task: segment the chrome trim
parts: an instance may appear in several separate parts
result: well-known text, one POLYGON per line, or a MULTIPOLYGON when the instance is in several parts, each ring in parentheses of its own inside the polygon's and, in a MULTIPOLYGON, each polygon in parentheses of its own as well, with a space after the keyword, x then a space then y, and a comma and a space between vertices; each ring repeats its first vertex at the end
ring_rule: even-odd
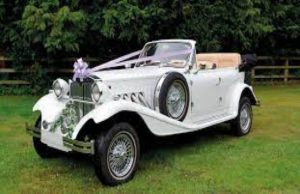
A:
POLYGON ((113 96, 113 100, 116 101, 120 100, 122 97, 119 93, 118 95, 113 96))
POLYGON ((66 137, 63 137, 63 144, 64 146, 69 148, 73 150, 74 151, 85 154, 92 154, 92 156, 95 152, 94 147, 94 140, 88 141, 82 141, 70 139, 66 137))
POLYGON ((96 104, 99 104, 100 102, 101 97, 103 94, 103 92, 101 88, 99 88, 99 85, 98 87, 97 82, 94 82, 91 86, 90 92, 92 93, 90 94, 93 102, 96 104), (99 91, 99 99, 98 100, 94 99, 94 92, 93 91, 94 87, 97 87, 99 91))
POLYGON ((77 99, 70 98, 70 101, 74 102, 78 102, 82 103, 91 104, 95 105, 96 103, 88 101, 81 100, 77 99))
POLYGON ((256 106, 260 107, 261 105, 261 104, 260 100, 256 100, 255 106, 256 106))
POLYGON ((115 95, 114 98, 115 101, 120 100, 130 101, 144 106, 148 108, 151 108, 151 106, 147 101, 145 98, 144 93, 142 92, 133 92, 131 93, 126 93, 115 95))
POLYGON ((41 130, 38 128, 33 126, 29 126, 28 123, 25 123, 25 128, 27 133, 34 137, 39 138, 41 138, 41 130))
MULTIPOLYGON (((94 140, 87 141, 83 141, 75 140, 65 137, 63 137, 63 144, 64 146, 69 148, 73 151, 74 151, 85 154, 91 154, 93 155, 95 153, 94 148, 94 140)), ((34 137, 39 138, 41 138, 41 133, 40 129, 33 126, 29 126, 28 123, 25 123, 25 128, 27 133, 34 137)))
POLYGON ((102 79, 101 78, 98 78, 96 75, 91 75, 87 77, 93 80, 94 82, 102 81, 102 79), (97 77, 97 78, 96 77, 97 77))
POLYGON ((91 92, 91 87, 95 82, 92 80, 86 80, 88 81, 78 82, 72 82, 70 85, 70 92, 69 94, 70 98, 75 99, 83 100, 92 102, 93 101, 91 96, 92 90, 91 92))
POLYGON ((122 99, 125 100, 130 100, 129 94, 125 93, 122 95, 122 99))
POLYGON ((131 93, 130 98, 131 96, 131 101, 142 105, 148 108, 151 108, 149 104, 144 97, 144 96, 143 92, 140 92, 136 93, 131 93))
MULTIPOLYGON (((164 40, 159 40, 148 42, 145 44, 141 50, 141 51, 138 58, 140 58, 141 57, 143 52, 144 52, 146 46, 150 44, 164 42, 171 43, 169 42, 180 43, 187 43, 191 45, 191 49, 193 50, 193 53, 190 54, 189 59, 188 59, 185 67, 186 67, 190 68, 188 67, 189 65, 187 64, 191 64, 192 60, 192 58, 193 54, 196 58, 195 52, 196 54, 196 42, 195 40, 185 39, 164 39, 166 40, 162 39, 164 40)), ((136 67, 136 64, 133 66, 136 67)))
POLYGON ((151 108, 150 104, 148 103, 144 96, 143 92, 139 92, 138 95, 138 97, 137 97, 141 104, 149 108, 151 108))
POLYGON ((131 93, 130 98, 131 96, 131 101, 137 103, 139 103, 139 101, 135 93, 131 93))
POLYGON ((63 94, 63 88, 58 79, 57 79, 53 81, 52 86, 53 92, 57 98, 58 99, 62 98, 63 94), (58 83, 60 87, 61 92, 59 96, 56 95, 54 87, 56 83, 58 83))
POLYGON ((164 74, 160 79, 157 85, 156 86, 154 96, 154 103, 153 101, 154 106, 154 110, 159 111, 159 96, 161 89, 161 87, 164 81, 170 72, 168 72, 164 74))

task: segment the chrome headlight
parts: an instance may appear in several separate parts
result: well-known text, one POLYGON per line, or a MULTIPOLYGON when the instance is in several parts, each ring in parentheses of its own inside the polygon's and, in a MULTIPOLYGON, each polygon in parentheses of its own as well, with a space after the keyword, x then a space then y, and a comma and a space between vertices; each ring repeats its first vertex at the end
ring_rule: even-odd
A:
POLYGON ((57 98, 61 98, 63 96, 67 95, 67 94, 69 91, 69 86, 67 82, 61 79, 58 79, 54 81, 53 84, 53 90, 57 98))
POLYGON ((100 104, 104 103, 113 99, 112 96, 111 92, 107 85, 102 82, 100 82, 98 81, 93 84, 91 88, 91 96, 94 103, 100 104))
POLYGON ((92 86, 91 92, 92 100, 97 103, 99 102, 102 95, 102 91, 96 83, 95 82, 92 86))
POLYGON ((53 88, 54 92, 57 97, 60 97, 62 93, 62 86, 60 85, 58 80, 56 80, 53 84, 53 88))

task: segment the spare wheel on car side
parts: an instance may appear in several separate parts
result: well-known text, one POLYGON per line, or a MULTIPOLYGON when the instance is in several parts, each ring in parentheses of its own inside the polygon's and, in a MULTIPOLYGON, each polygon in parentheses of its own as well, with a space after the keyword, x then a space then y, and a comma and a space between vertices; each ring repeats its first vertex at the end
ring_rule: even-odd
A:
POLYGON ((169 72, 162 77, 158 84, 156 89, 155 100, 155 105, 158 110, 163 114, 172 118, 179 121, 183 121, 187 113, 187 112, 189 105, 189 101, 190 97, 189 94, 189 90, 187 82, 184 76, 181 74, 177 72, 169 72))

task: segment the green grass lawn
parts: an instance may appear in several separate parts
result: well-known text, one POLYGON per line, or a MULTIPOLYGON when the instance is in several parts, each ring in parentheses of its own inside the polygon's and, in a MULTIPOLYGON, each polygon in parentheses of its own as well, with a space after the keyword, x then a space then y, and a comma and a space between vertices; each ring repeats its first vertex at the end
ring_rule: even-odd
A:
POLYGON ((257 97, 261 100, 262 106, 254 109, 254 121, 252 130, 249 135, 239 138, 232 136, 226 125, 215 127, 205 131, 161 140, 154 144, 159 144, 146 149, 142 156, 139 168, 134 179, 126 184, 112 188, 103 186, 95 176, 91 158, 75 155, 69 155, 47 160, 40 159, 32 147, 31 137, 26 134, 24 128, 25 121, 33 122, 38 115, 31 112, 32 107, 37 98, 28 96, 23 97, 7 96, 0 96, 0 193, 112 193, 241 193, 300 193, 300 86, 256 86, 255 90, 257 97))

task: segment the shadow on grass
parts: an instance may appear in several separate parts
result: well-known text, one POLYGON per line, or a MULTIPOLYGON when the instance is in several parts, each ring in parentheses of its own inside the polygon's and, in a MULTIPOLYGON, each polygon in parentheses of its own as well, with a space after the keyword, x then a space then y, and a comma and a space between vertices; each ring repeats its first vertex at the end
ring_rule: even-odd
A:
POLYGON ((201 144, 205 145, 205 143, 210 142, 210 143, 220 139, 225 139, 233 136, 233 134, 231 130, 230 129, 229 124, 224 123, 219 125, 211 127, 201 130, 189 133, 180 134, 171 136, 161 137, 154 136, 150 137, 147 141, 148 141, 148 144, 143 146, 143 153, 146 154, 150 151, 154 151, 158 149, 163 150, 171 150, 188 147, 197 144, 197 145, 201 144))
MULTIPOLYGON (((172 156, 177 150, 182 149, 187 149, 191 148, 196 145, 202 147, 216 142, 221 140, 224 141, 231 138, 234 135, 230 129, 229 124, 221 124, 216 126, 190 133, 176 135, 164 137, 151 136, 146 139, 141 139, 142 143, 141 150, 141 161, 140 170, 147 168, 147 164, 152 163, 165 165, 172 156)), ((86 169, 93 170, 93 156, 76 153, 71 153, 67 154, 63 153, 59 153, 58 158, 69 161, 66 163, 76 163, 76 168, 82 168, 86 169)))

